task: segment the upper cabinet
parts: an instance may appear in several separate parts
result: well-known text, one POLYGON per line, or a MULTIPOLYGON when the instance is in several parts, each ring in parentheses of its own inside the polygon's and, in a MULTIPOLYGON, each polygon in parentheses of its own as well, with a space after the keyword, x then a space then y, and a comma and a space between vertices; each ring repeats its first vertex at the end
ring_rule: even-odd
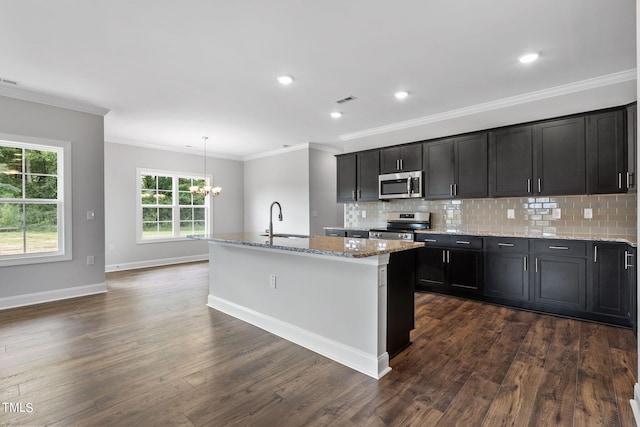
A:
POLYGON ((422 144, 417 143, 417 144, 398 146, 380 149, 380 174, 394 173, 404 171, 417 171, 422 170, 423 165, 422 160, 422 144))
POLYGON ((506 197, 527 195, 532 194, 533 188, 532 184, 533 176, 533 154, 532 131, 531 126, 517 126, 490 132, 489 137, 489 197, 506 197))
POLYGON ((337 156, 337 202, 341 203, 359 201, 378 201, 378 175, 379 153, 377 149, 372 151, 368 151, 337 156))
POLYGON ((487 133, 480 133, 423 144, 423 153, 424 157, 423 164, 425 168, 425 199, 434 199, 487 197, 487 174, 488 170, 487 147, 487 133))
POLYGON ((541 195, 563 195, 586 194, 586 155, 585 132, 585 118, 582 116, 568 119, 547 121, 533 125, 532 130, 534 162, 534 193, 541 195))
POLYGON ((626 142, 624 136, 624 111, 619 110, 604 113, 589 115, 586 119, 586 132, 588 171, 588 194, 600 194, 623 193, 627 191, 627 168, 625 157, 626 142))
POLYGON ((637 105, 635 103, 627 107, 626 112, 627 134, 627 165, 626 184, 629 193, 637 193, 637 171, 636 173, 637 165, 636 166, 637 158, 637 105))

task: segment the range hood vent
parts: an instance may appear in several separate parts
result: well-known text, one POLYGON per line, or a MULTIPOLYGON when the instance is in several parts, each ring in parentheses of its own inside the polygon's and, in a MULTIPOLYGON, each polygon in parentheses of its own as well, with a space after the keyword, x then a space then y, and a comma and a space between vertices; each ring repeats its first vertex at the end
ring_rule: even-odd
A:
POLYGON ((355 96, 351 96, 351 95, 344 98, 340 99, 334 102, 338 103, 336 104, 341 104, 347 102, 357 99, 355 96))

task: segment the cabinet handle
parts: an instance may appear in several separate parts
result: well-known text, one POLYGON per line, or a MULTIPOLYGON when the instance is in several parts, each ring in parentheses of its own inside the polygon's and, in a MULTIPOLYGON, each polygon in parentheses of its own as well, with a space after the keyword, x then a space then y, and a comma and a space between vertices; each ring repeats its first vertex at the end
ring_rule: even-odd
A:
POLYGON ((457 196, 457 184, 454 184, 454 196, 457 196))
POLYGON ((621 189, 622 189, 622 173, 620 173, 622 172, 618 173, 618 188, 621 189))
POLYGON ((535 261, 535 273, 538 273, 538 259, 536 256, 535 261))
POLYGON ((453 184, 450 184, 450 196, 453 197, 453 184))
POLYGON ((523 268, 524 272, 527 272, 527 256, 524 256, 523 259, 523 268))
POLYGON ((633 257, 633 253, 629 253, 628 251, 625 251, 625 255, 624 266, 625 270, 630 269, 628 268, 634 267, 634 265, 628 263, 628 258, 629 256, 633 257))
POLYGON ((461 244, 468 245, 472 244, 468 241, 456 241, 456 244, 461 244))
POLYGON ((437 242, 437 240, 435 239, 424 239, 423 242, 437 242))
POLYGON ((356 190, 352 190, 352 200, 356 200, 356 190))
POLYGON ((630 172, 627 172, 626 175, 626 188, 629 189, 630 187, 630 172))
POLYGON ((549 246, 549 249, 560 250, 568 250, 569 248, 570 247, 562 246, 549 246))
POLYGON ((400 170, 403 170, 403 159, 401 159, 399 160, 400 164, 400 170))
POLYGON ((361 199, 361 190, 358 190, 358 199, 361 199))
POLYGON ((597 245, 594 245, 594 263, 597 263, 597 252, 598 248, 597 245))
POLYGON ((407 194, 410 195, 412 194, 412 178, 408 177, 410 178, 407 178, 407 194))
POLYGON ((527 180, 527 193, 531 193, 531 180, 529 177, 527 180))
POLYGON ((449 250, 445 251, 447 252, 447 264, 450 264, 450 252, 449 250))
POLYGON ((541 193, 541 178, 538 178, 538 193, 541 193))
POLYGON ((498 246, 501 247, 513 247, 516 245, 509 243, 498 243, 498 246))
POLYGON ((442 253, 443 258, 442 260, 443 264, 446 263, 446 256, 445 252, 447 251, 443 250, 442 253))

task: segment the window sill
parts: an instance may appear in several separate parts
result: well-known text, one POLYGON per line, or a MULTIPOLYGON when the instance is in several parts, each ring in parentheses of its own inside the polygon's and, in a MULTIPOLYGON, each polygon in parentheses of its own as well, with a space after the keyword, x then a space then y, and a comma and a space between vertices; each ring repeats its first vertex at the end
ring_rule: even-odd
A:
POLYGON ((8 256, 0 258, 0 267, 19 266, 36 264, 47 263, 71 261, 73 259, 71 254, 32 254, 34 255, 22 256, 16 256, 14 257, 8 256))

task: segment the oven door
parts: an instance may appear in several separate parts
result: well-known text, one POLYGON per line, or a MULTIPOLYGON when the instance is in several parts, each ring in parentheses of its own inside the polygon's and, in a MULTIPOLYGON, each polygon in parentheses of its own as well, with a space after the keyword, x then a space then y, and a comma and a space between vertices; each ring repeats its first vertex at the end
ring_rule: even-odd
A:
POLYGON ((414 198, 422 198, 422 171, 416 171, 414 172, 404 172, 400 173, 379 175, 379 199, 414 198))

